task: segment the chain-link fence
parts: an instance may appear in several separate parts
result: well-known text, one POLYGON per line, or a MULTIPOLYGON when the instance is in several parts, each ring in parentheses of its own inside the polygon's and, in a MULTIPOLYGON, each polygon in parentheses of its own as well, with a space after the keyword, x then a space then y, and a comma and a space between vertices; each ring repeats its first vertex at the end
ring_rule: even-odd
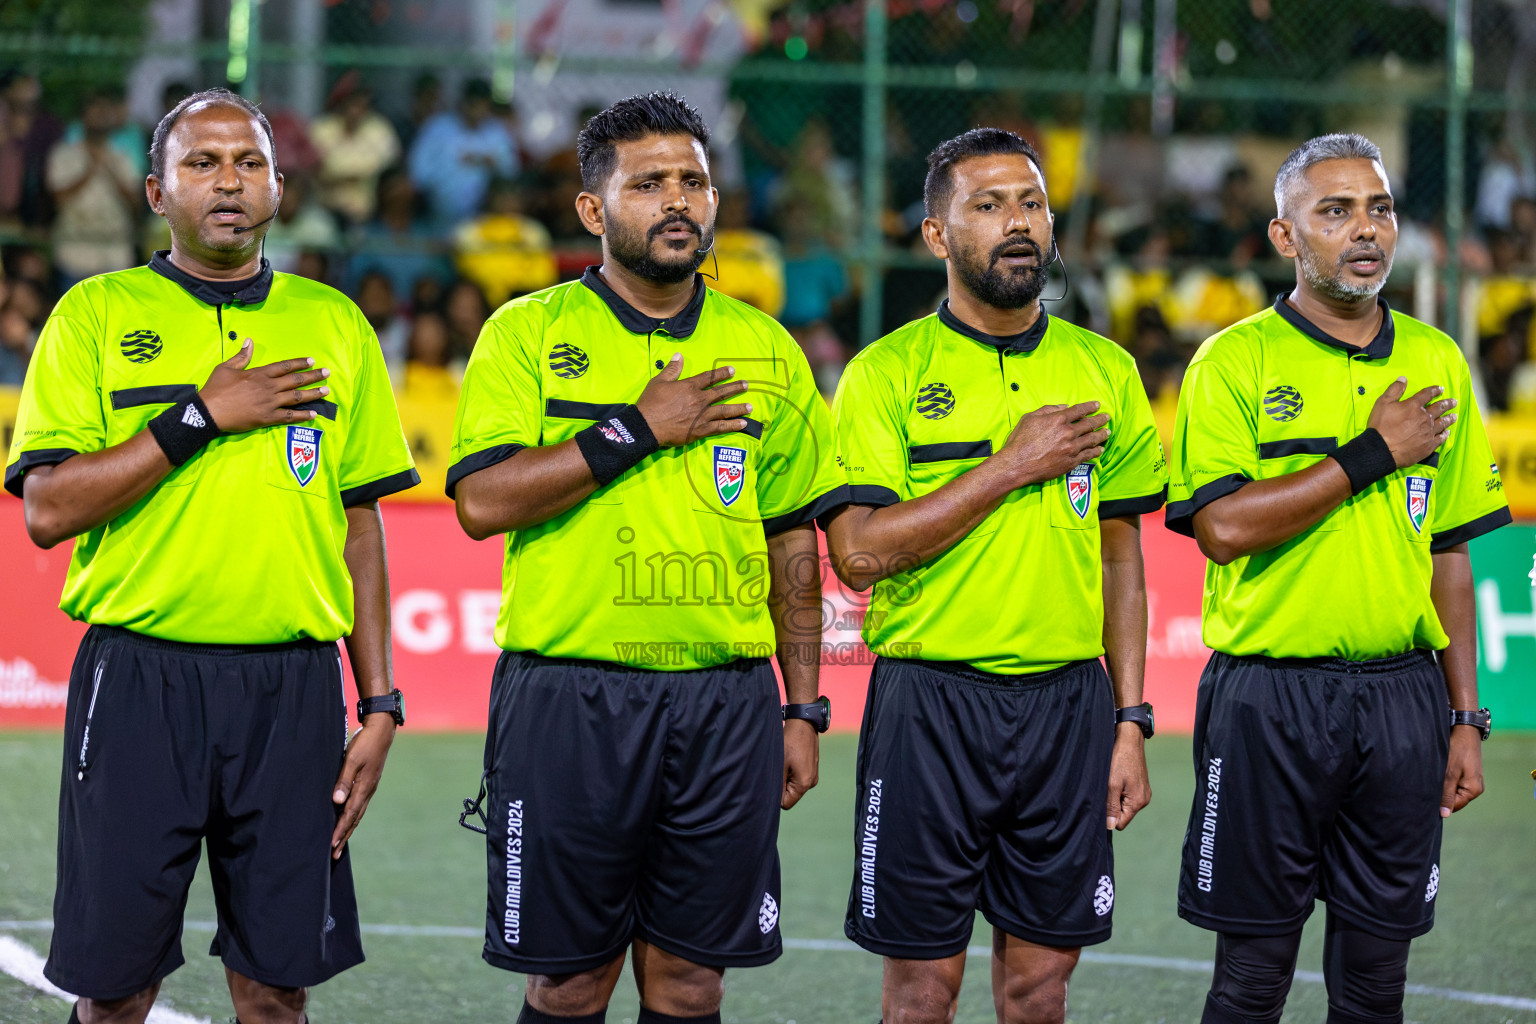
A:
MULTIPOLYGON (((181 91, 223 82, 259 99, 274 121, 284 171, 321 198, 335 230, 299 240, 310 270, 356 291, 364 269, 417 250, 448 275, 462 273, 463 222, 498 202, 550 250, 489 292, 492 303, 552 276, 573 276, 597 251, 574 217, 574 134, 586 112, 635 91, 669 87, 691 98, 713 127, 724 224, 765 237, 761 252, 782 262, 776 311, 827 364, 829 380, 849 350, 934 306, 944 273, 919 240, 925 155, 939 142, 979 123, 1019 130, 1041 148, 1070 288, 1054 309, 1129 344, 1143 362, 1176 368, 1192 342, 1266 301, 1293 273, 1265 240, 1274 170, 1295 143, 1326 130, 1358 130, 1380 144, 1397 196, 1403 236, 1389 294, 1398 304, 1473 341, 1536 299, 1512 289, 1489 311, 1488 288, 1463 287, 1536 262, 1536 173, 1531 135, 1536 113, 1536 0, 1060 0, 795 0, 789 4, 749 0, 156 0, 18 0, 0 9, 0 68, 39 74, 44 108, 67 121, 98 88, 121 86, 139 138, 181 91), (468 201, 445 211, 413 157, 431 120, 460 110, 480 79, 490 84, 488 114, 513 142, 512 158, 492 166, 468 201), (324 166, 349 103, 382 122, 394 138, 364 171, 342 181, 324 166), (393 228, 379 227, 393 188, 428 216, 393 228)), ((11 241, 46 234, 47 195, 19 213, 0 173, 0 216, 11 241)))

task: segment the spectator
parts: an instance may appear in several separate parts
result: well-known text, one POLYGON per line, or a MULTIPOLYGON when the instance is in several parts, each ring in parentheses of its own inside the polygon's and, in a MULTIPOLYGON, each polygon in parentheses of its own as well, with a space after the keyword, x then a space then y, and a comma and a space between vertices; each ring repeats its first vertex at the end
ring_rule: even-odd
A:
MULTIPOLYGON (((750 228, 750 195, 744 190, 736 190, 722 196, 716 220, 713 252, 717 277, 709 285, 723 293, 747 303, 775 318, 779 318, 785 306, 785 269, 783 252, 777 239, 767 233, 750 228)), ((706 262, 705 272, 711 268, 706 262)))
POLYGON ((812 206, 793 198, 781 212, 781 235, 784 240, 785 303, 779 319, 805 351, 820 390, 827 395, 833 393, 847 359, 846 349, 831 327, 835 305, 843 299, 848 289, 847 278, 841 263, 828 248, 821 233, 817 231, 812 206))
POLYGON ((453 345, 450 329, 444 317, 433 311, 416 316, 410 332, 402 393, 402 399, 412 402, 426 402, 436 400, 457 401, 459 388, 458 379, 450 368, 453 345))
POLYGON ((1501 330, 1480 339, 1480 365, 1487 408, 1491 413, 1514 412, 1536 413, 1536 379, 1531 375, 1536 366, 1529 361, 1529 339, 1536 307, 1528 305, 1511 312, 1501 330))
POLYGON ((840 249, 850 240, 856 209, 852 168, 836 156, 829 128, 817 118, 806 125, 797 140, 792 158, 775 192, 775 206, 781 208, 793 203, 808 207, 809 219, 806 226, 816 233, 830 247, 840 249))
POLYGON ((48 157, 47 180, 57 211, 52 233, 55 265, 63 288, 95 274, 124 269, 136 263, 135 249, 136 221, 145 202, 143 182, 129 157, 111 145, 111 135, 120 125, 123 108, 110 94, 95 93, 87 100, 82 115, 83 136, 79 141, 58 143, 48 157))
POLYGON ((317 118, 311 128, 310 137, 320 156, 318 176, 322 203, 349 224, 362 224, 373 216, 376 203, 378 179, 383 171, 396 162, 401 152, 398 136, 389 121, 372 108, 372 98, 367 88, 358 84, 355 72, 347 72, 333 91, 332 113, 317 118))
POLYGON ((1265 248, 1271 214, 1255 200, 1251 173, 1246 166, 1239 164, 1228 169, 1224 175, 1220 191, 1211 207, 1201 211, 1192 242, 1191 254, 1220 260, 1251 260, 1265 248))
POLYGON ((323 250, 306 248, 299 251, 293 273, 297 276, 306 278, 323 284, 334 285, 331 267, 331 259, 329 254, 323 250))
POLYGON ((1536 269, 1536 199, 1531 196, 1519 196, 1512 202, 1510 216, 1511 230, 1515 240, 1517 264, 1527 268, 1536 269))
POLYGON ((386 172, 380 179, 375 217, 363 230, 352 267, 355 281, 368 271, 377 271, 389 276, 394 293, 414 295, 419 282, 424 278, 434 279, 439 286, 452 275, 441 251, 441 240, 418 215, 419 198, 405 171, 397 169, 386 172))
POLYGON ((13 278, 9 280, 0 275, 0 385, 19 386, 23 383, 30 356, 49 309, 37 284, 27 278, 13 278))
POLYGON ((433 218, 445 226, 451 226, 474 214, 480 207, 493 177, 511 177, 518 170, 513 142, 502 122, 493 116, 490 86, 485 80, 473 79, 465 84, 459 111, 436 114, 423 125, 410 152, 409 167, 412 181, 426 193, 433 218))
POLYGON ((463 223, 454 235, 455 264, 459 272, 480 288, 492 307, 499 306, 510 298, 553 285, 558 282, 558 269, 548 231, 537 221, 524 215, 519 192, 512 181, 498 179, 491 184, 487 199, 487 213, 463 223))
POLYGON ((276 215, 264 239, 263 253, 276 271, 297 274, 302 252, 307 251, 329 252, 340 247, 341 238, 332 215, 315 198, 310 178, 300 173, 285 177, 283 195, 276 215))
POLYGON ((378 271, 370 271, 362 276, 357 287, 357 305, 374 330, 393 381, 398 388, 403 381, 403 372, 407 357, 412 323, 404 313, 388 276, 378 271))
POLYGON ((314 175, 319 167, 320 157, 309 136, 308 127, 303 117, 295 111, 288 108, 274 111, 265 111, 272 131, 274 153, 280 172, 286 176, 295 174, 314 175))
POLYGON ((442 109, 442 89, 440 80, 433 73, 424 73, 417 76, 413 83, 411 101, 407 115, 392 119, 403 149, 408 151, 413 145, 423 126, 442 109))
POLYGON ((1522 160, 1514 145, 1505 139, 1497 145, 1482 169, 1478 184, 1475 211, 1477 222, 1486 227, 1509 229, 1513 202, 1520 196, 1536 194, 1536 172, 1527 161, 1522 160))
POLYGON ((46 168, 48 156, 63 133, 63 125, 41 106, 41 84, 36 75, 13 73, 0 73, 0 224, 8 221, 22 225, 40 227, 50 223, 53 213, 52 199, 46 183, 46 168))
MULTIPOLYGON (((126 90, 119 86, 103 88, 98 96, 113 107, 112 121, 115 126, 108 138, 109 145, 129 160, 133 170, 133 176, 141 182, 148 172, 148 142, 144 129, 129 118, 128 113, 126 90)), ((86 136, 83 121, 70 122, 65 132, 64 142, 78 142, 86 136)))
POLYGON ((1516 237, 1508 231, 1490 227, 1485 233, 1491 268, 1491 273, 1480 282, 1477 317, 1480 341, 1490 344, 1494 336, 1506 333, 1511 316, 1519 310, 1536 302, 1536 277, 1528 267, 1524 272, 1517 265, 1518 250, 1516 237))
POLYGON ((450 285, 443 298, 443 318, 447 326, 449 346, 449 361, 457 367, 460 373, 475 345, 490 311, 485 296, 477 285, 467 279, 459 279, 450 285))
POLYGON ((1133 322, 1133 332, 1129 348, 1136 361, 1144 388, 1155 409, 1160 404, 1168 406, 1167 412, 1170 421, 1177 401, 1177 392, 1187 361, 1176 343, 1171 330, 1160 308, 1155 305, 1145 305, 1135 311, 1133 322))

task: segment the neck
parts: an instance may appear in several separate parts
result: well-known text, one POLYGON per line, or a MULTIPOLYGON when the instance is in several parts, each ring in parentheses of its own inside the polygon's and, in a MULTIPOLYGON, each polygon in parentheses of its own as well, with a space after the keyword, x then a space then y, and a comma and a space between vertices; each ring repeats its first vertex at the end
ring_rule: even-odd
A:
POLYGON ((680 313, 694 296, 695 279, 692 275, 677 284, 658 284, 638 277, 610 258, 606 258, 597 270, 611 289, 633 307, 654 318, 665 319, 680 313))
POLYGON ((191 255, 173 238, 168 261, 185 273, 205 280, 222 281, 241 280, 255 276, 260 271, 260 244, 253 245, 248 252, 230 254, 230 258, 236 261, 232 263, 212 263, 191 255))
POLYGON ((1318 293, 1300 278, 1286 301, 1305 317, 1331 335, 1348 344, 1362 348, 1370 344, 1380 330, 1383 315, 1376 297, 1354 301, 1337 300, 1318 293))
POLYGON ((1022 308, 1014 309, 1001 309, 982 302, 964 288, 951 272, 948 293, 950 310, 962 322, 987 334, 999 337, 1008 337, 1028 331, 1036 322, 1040 314, 1040 304, 1038 298, 1022 308))

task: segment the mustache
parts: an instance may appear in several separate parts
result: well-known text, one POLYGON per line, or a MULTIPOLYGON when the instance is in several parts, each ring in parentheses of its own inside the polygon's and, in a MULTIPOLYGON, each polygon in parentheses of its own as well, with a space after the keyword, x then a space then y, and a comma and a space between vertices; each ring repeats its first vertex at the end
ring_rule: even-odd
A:
POLYGON ((1028 248, 1035 259, 1036 267, 1031 269, 1042 269, 1045 263, 1043 251, 1037 242, 1031 239, 1026 238, 1002 242, 990 253, 989 264, 995 264, 1010 250, 1022 248, 1028 248))
POLYGON ((1387 255, 1380 247, 1370 244, 1364 244, 1350 249, 1342 253, 1339 261, 1341 265, 1347 263, 1356 258, 1364 257, 1378 261, 1385 261, 1387 255))
POLYGON ((664 231, 680 228, 685 228, 691 231, 702 240, 703 236, 703 231, 700 225, 688 216, 680 214, 676 214, 651 227, 647 233, 647 242, 652 241, 664 231))

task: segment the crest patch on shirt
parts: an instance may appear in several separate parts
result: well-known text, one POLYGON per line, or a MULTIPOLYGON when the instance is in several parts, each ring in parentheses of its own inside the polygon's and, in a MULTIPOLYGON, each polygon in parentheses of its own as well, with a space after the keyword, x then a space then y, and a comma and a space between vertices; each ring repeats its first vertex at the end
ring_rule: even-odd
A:
POLYGON ((1410 475, 1405 478, 1407 487, 1406 510, 1410 522, 1416 533, 1422 533, 1422 528, 1427 512, 1427 503, 1433 480, 1427 477, 1410 475))
POLYGON ((1066 474, 1067 494, 1072 508, 1081 520, 1085 518, 1091 505, 1092 487, 1092 465, 1088 463, 1081 463, 1066 474))
POLYGON ((319 449, 323 431, 319 429, 305 426, 289 426, 287 430, 287 457, 288 467, 301 487, 305 486, 313 480, 318 470, 320 455, 319 449))
POLYGON ((746 449, 718 445, 713 447, 715 484, 719 496, 723 504, 729 507, 739 498, 744 486, 746 449))

